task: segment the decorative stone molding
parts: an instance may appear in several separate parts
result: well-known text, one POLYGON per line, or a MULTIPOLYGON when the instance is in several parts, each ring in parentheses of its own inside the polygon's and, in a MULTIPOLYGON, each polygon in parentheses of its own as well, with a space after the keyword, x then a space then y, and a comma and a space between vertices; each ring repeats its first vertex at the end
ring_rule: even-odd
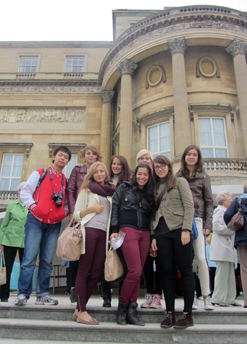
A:
POLYGON ((239 54, 241 54, 245 55, 246 53, 247 47, 247 43, 245 41, 241 40, 239 40, 235 38, 228 46, 226 49, 226 51, 234 57, 235 56, 239 54))
MULTIPOLYGON (((193 17, 191 17, 189 22, 187 16, 184 22, 182 17, 179 22, 175 24, 172 22, 164 20, 156 25, 150 25, 145 30, 143 29, 137 32, 129 32, 129 35, 124 39, 119 38, 119 40, 115 42, 114 46, 106 56, 101 66, 99 74, 99 80, 102 80, 104 75, 108 73, 108 70, 115 66, 116 62, 123 56, 126 56, 131 53, 136 49, 140 49, 140 45, 143 45, 148 42, 150 47, 150 42, 155 41, 161 37, 164 37, 168 34, 187 31, 188 30, 198 30, 202 29, 213 30, 222 30, 241 35, 247 35, 247 27, 243 26, 241 20, 233 23, 231 15, 228 17, 223 17, 216 20, 215 13, 211 16, 207 16, 197 20, 193 17)), ((194 14, 196 14, 195 10, 194 14)))
POLYGON ((47 94, 56 93, 67 93, 80 94, 93 93, 100 94, 102 90, 100 86, 91 87, 85 86, 65 86, 37 85, 5 85, 1 82, 0 89, 0 93, 34 93, 32 94, 41 93, 47 94))
POLYGON ((19 79, 34 79, 36 75, 35 73, 16 73, 16 78, 19 79))
POLYGON ((50 123, 54 122, 75 123, 80 123, 84 120, 85 108, 74 109, 52 108, 43 108, 39 109, 33 108, 26 109, 5 109, 2 118, 0 116, 0 122, 6 122, 10 123, 23 122, 23 123, 30 122, 39 122, 50 123))
POLYGON ((117 65, 117 69, 119 69, 119 70, 121 74, 121 75, 126 74, 134 75, 133 74, 133 73, 137 67, 138 65, 132 61, 128 59, 124 59, 122 62, 117 65))
POLYGON ((2 150, 10 150, 14 152, 23 152, 26 156, 28 158, 32 147, 33 145, 33 143, 28 143, 10 142, 0 142, 0 146, 2 150))
POLYGON ((196 77, 198 77, 199 79, 200 75, 201 75, 205 77, 210 78, 216 75, 217 78, 220 78, 220 74, 219 70, 218 65, 214 59, 210 57, 206 56, 204 56, 197 61, 196 68, 196 77), (210 72, 209 70, 210 68, 210 72))
POLYGON ((112 103, 114 96, 115 92, 114 91, 110 91, 109 90, 105 91, 102 91, 101 93, 101 97, 102 103, 112 103))
POLYGON ((175 38, 174 40, 168 40, 168 44, 171 54, 172 55, 176 53, 182 53, 184 54, 187 47, 185 38, 183 37, 179 38, 175 38))
POLYGON ((166 81, 166 74, 163 66, 159 65, 153 65, 149 70, 146 75, 146 89, 148 89, 150 85, 150 87, 152 87, 156 86, 162 81, 164 84, 166 81))

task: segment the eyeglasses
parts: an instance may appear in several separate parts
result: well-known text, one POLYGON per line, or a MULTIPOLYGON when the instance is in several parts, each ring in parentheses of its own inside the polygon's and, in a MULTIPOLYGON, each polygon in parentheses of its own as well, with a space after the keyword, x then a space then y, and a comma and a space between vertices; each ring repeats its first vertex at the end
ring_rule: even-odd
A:
POLYGON ((155 165, 154 168, 156 171, 159 170, 163 171, 163 169, 164 171, 167 165, 165 164, 161 164, 163 165, 155 165))

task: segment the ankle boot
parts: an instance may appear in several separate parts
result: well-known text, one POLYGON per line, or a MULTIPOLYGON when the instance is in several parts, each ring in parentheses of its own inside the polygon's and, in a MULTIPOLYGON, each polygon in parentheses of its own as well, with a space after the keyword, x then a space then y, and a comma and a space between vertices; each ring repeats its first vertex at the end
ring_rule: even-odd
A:
POLYGON ((175 328, 186 328, 192 326, 194 326, 192 315, 192 313, 190 312, 186 313, 182 313, 184 314, 175 322, 174 327, 175 328))
POLYGON ((172 327, 175 323, 175 313, 173 312, 167 312, 167 314, 166 314, 164 319, 161 323, 160 326, 163 328, 168 328, 172 327))
POLYGON ((117 317, 117 323, 121 325, 126 325, 127 323, 127 312, 129 304, 130 303, 127 303, 119 302, 118 306, 117 317))
POLYGON ((102 295, 103 293, 102 297, 104 301, 103 303, 103 307, 111 307, 111 286, 110 282, 102 282, 101 285, 102 291, 102 295))
POLYGON ((137 310, 138 304, 135 302, 131 302, 129 305, 127 315, 127 319, 128 323, 135 325, 142 326, 146 325, 145 324, 140 318, 137 310))
POLYGON ((104 307, 111 307, 111 300, 107 295, 103 295, 103 301, 104 299, 103 306, 104 307))

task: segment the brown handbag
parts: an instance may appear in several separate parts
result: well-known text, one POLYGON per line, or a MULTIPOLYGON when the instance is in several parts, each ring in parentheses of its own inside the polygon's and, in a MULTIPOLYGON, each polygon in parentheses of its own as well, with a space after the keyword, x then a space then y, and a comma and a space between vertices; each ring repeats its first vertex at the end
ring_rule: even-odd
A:
POLYGON ((1 249, 0 250, 0 285, 2 285, 6 284, 6 270, 4 254, 3 248, 1 249))
POLYGON ((57 241, 56 255, 62 259, 64 260, 73 261, 79 260, 81 254, 82 238, 82 232, 80 228, 79 228, 81 223, 79 222, 75 225, 73 227, 73 218, 72 218, 68 225, 68 227, 62 232, 57 241))
POLYGON ((237 213, 233 215, 232 219, 230 221, 227 226, 230 230, 237 231, 243 228, 244 224, 244 215, 241 208, 241 199, 240 197, 238 201, 239 203, 239 208, 237 213))
POLYGON ((110 246, 109 252, 108 250, 104 266, 104 272, 105 280, 109 282, 112 281, 113 281, 121 277, 124 273, 124 271, 123 266, 119 257, 116 251, 111 247, 110 246))

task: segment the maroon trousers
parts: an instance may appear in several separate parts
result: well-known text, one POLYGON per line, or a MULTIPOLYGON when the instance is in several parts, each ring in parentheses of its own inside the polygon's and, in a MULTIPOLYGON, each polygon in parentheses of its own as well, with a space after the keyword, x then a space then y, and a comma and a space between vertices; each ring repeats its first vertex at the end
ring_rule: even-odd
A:
POLYGON ((149 251, 150 243, 150 232, 146 231, 138 230, 130 227, 121 228, 122 232, 126 233, 124 241, 121 247, 122 251, 128 270, 126 277, 124 280, 123 284, 119 298, 119 301, 125 303, 132 302, 136 302, 139 294, 140 286, 140 278, 142 274, 143 267, 147 257, 149 251))
POLYGON ((106 232, 99 229, 90 228, 86 228, 86 242, 85 249, 86 253, 80 256, 78 270, 76 279, 75 290, 77 303, 77 307, 76 307, 78 311, 86 311, 86 305, 89 299, 93 293, 97 284, 100 279, 103 269, 106 255, 105 251, 106 243, 106 232))

